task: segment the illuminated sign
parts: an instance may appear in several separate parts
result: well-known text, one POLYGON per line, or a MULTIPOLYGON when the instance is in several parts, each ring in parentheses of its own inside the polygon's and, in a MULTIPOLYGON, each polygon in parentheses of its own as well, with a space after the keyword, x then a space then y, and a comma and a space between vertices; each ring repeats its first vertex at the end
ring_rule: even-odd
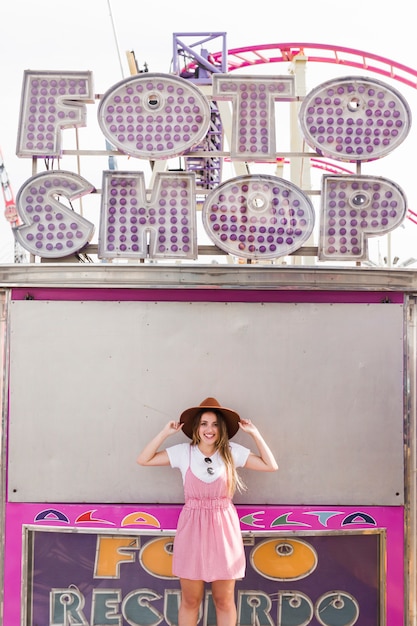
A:
POLYGON ((94 101, 91 72, 39 72, 25 71, 21 99, 20 119, 16 152, 19 157, 46 156, 58 156, 61 151, 61 130, 65 128, 86 126, 86 110, 85 103, 94 101))
MULTIPOLYGON (((195 173, 157 173, 150 197, 146 189, 142 172, 105 171, 103 176, 98 249, 98 258, 197 259, 195 173)), ((128 78, 111 87, 102 97, 98 109, 99 126, 107 140, 124 154, 138 159, 163 160, 190 153, 210 132, 210 102, 190 81, 176 76, 146 73, 128 78)), ((307 194, 292 183, 276 176, 248 175, 233 178, 210 189, 205 201, 201 201, 203 226, 213 243, 227 253, 251 260, 273 259, 293 253, 301 247, 312 234, 315 221, 314 208, 307 194)), ((322 83, 304 98, 299 115, 300 127, 307 143, 320 154, 338 160, 357 162, 381 158, 397 147, 407 136, 411 122, 411 113, 403 97, 394 89, 376 80, 346 77, 322 83)), ((347 176, 324 176, 321 198, 319 250, 320 260, 361 260, 367 258, 367 238, 386 234, 398 227, 406 215, 406 196, 396 183, 386 178, 357 175, 347 176)), ((17 196, 17 207, 22 224, 15 229, 16 241, 33 255, 51 258, 65 257, 82 249, 91 241, 96 227, 67 207, 71 200, 94 191, 92 185, 73 172, 48 171, 34 176, 23 184, 17 196)), ((19 157, 51 158, 61 156, 61 129, 86 125, 86 104, 93 98, 91 72, 27 72, 24 78, 17 149, 19 157)), ((213 101, 230 100, 232 108, 231 160, 275 162, 275 103, 295 101, 294 77, 234 76, 216 73, 213 77, 213 101)), ((214 158, 216 151, 207 151, 207 158, 214 158)))
POLYGON ((311 91, 303 103, 300 112, 300 121, 304 137, 310 146, 326 156, 336 159, 354 162, 380 158, 386 155, 402 143, 409 131, 411 120, 411 113, 407 103, 396 90, 378 81, 361 78, 342 78, 323 83, 311 91))
POLYGON ((161 74, 148 74, 144 76, 129 78, 110 88, 100 101, 98 116, 100 127, 109 141, 123 152, 137 158, 154 159, 165 159, 180 155, 198 143, 207 133, 210 120, 210 109, 209 102, 193 84, 185 80, 161 74))
POLYGON ((195 179, 193 175, 179 176, 173 173, 159 173, 156 177, 151 196, 148 201, 143 173, 125 172, 103 172, 103 184, 99 240, 99 257, 104 258, 112 258, 119 256, 130 258, 143 258, 148 255, 154 259, 170 257, 172 258, 193 259, 197 257, 197 233, 195 203, 195 179))

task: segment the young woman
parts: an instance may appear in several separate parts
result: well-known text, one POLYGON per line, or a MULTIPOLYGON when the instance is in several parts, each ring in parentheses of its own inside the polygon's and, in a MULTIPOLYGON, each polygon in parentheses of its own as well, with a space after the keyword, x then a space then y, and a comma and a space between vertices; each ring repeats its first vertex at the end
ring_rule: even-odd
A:
POLYGON ((179 518, 174 544, 172 572, 180 579, 182 597, 179 612, 179 626, 196 626, 200 607, 203 598, 205 581, 211 583, 213 601, 215 606, 218 626, 236 626, 236 609, 234 593, 236 579, 243 578, 245 573, 245 557, 238 516, 231 499, 236 489, 243 490, 244 486, 236 470, 237 466, 260 471, 274 471, 278 469, 275 458, 256 427, 249 420, 243 419, 233 410, 222 407, 215 398, 207 398, 197 407, 193 407, 183 412, 179 422, 171 421, 145 447, 136 461, 143 466, 161 466, 168 465, 181 470, 184 486, 185 503, 179 518), (253 438, 259 452, 255 455, 247 448, 229 440, 235 435, 239 428, 253 438), (191 439, 191 444, 185 443, 159 450, 165 439, 181 430, 191 439))

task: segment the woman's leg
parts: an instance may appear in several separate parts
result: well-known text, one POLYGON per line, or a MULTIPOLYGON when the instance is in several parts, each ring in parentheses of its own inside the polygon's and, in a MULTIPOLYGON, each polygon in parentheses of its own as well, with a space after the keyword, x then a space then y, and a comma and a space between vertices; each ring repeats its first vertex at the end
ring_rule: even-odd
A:
POLYGON ((217 626, 235 626, 237 617, 235 599, 235 580, 221 580, 212 582, 212 594, 213 600, 216 610, 217 622, 217 626))
POLYGON ((178 618, 179 626, 196 626, 198 619, 200 606, 203 598, 204 590, 204 581, 199 581, 180 578, 181 590, 181 601, 178 618))

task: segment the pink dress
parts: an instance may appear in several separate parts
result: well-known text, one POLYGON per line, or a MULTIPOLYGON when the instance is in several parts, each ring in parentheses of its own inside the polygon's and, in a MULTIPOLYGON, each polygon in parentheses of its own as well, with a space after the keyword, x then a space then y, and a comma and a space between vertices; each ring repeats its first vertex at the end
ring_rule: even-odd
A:
POLYGON ((243 578, 245 573, 245 556, 238 515, 232 500, 227 494, 226 476, 224 472, 212 483, 206 483, 195 476, 189 467, 185 475, 184 487, 185 503, 179 517, 176 535, 174 540, 173 563, 173 574, 178 577, 209 582, 217 580, 227 580, 243 578))

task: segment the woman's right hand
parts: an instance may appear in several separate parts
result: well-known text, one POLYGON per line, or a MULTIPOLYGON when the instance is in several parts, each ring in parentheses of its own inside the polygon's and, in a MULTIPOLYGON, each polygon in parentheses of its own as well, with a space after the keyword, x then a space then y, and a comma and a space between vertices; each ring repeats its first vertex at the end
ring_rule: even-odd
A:
POLYGON ((173 421, 169 421, 163 429, 162 432, 168 436, 172 435, 178 432, 182 429, 183 425, 182 423, 178 422, 171 420, 173 421))
POLYGON ((159 448, 168 437, 180 431, 183 425, 179 422, 173 421, 169 421, 164 427, 144 448, 137 458, 137 464, 147 466, 169 465, 169 460, 168 453, 164 450, 157 451, 159 448))

